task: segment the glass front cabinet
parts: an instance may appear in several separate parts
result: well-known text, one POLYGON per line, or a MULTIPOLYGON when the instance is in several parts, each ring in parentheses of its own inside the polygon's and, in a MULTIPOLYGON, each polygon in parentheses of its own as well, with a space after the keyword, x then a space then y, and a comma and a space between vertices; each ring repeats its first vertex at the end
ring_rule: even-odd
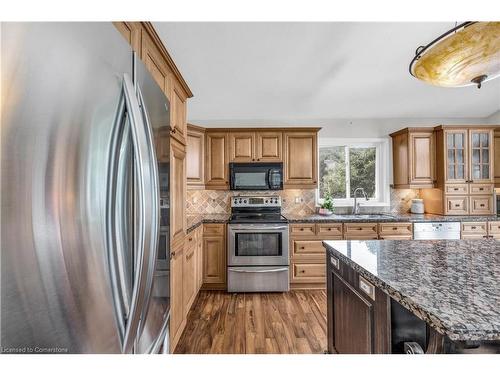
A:
POLYGON ((493 131, 490 129, 448 129, 444 130, 445 140, 445 183, 493 183, 493 170, 492 166, 493 152, 493 131))

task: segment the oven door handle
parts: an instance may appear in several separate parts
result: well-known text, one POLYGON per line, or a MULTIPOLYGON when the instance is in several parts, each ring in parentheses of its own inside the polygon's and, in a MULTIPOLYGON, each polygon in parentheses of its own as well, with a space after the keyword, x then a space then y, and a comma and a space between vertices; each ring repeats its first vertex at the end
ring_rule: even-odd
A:
POLYGON ((252 270, 239 268, 237 269, 233 269, 229 268, 228 270, 229 272, 246 273, 270 273, 287 271, 288 269, 288 267, 283 267, 281 268, 268 269, 260 270, 252 270))
POLYGON ((288 226, 258 226, 252 227, 248 225, 246 225, 241 227, 237 226, 231 226, 231 224, 229 230, 233 231, 244 232, 265 231, 287 230, 288 230, 288 226))

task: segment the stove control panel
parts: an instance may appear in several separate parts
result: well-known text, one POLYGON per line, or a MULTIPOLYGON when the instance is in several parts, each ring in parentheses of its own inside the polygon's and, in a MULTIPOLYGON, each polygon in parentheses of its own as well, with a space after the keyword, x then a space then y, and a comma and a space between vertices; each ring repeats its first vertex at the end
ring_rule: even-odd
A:
POLYGON ((231 207, 281 207, 281 196, 234 196, 231 200, 231 207))

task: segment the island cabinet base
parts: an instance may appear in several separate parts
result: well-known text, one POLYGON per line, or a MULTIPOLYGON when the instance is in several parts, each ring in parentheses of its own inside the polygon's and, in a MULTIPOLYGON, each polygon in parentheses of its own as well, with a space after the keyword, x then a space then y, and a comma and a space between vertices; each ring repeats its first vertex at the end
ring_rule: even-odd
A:
POLYGON ((390 320, 390 298, 383 292, 372 284, 353 269, 345 265, 336 257, 329 255, 327 265, 327 287, 328 293, 327 306, 328 338, 328 349, 329 353, 352 354, 376 354, 391 353, 390 320))

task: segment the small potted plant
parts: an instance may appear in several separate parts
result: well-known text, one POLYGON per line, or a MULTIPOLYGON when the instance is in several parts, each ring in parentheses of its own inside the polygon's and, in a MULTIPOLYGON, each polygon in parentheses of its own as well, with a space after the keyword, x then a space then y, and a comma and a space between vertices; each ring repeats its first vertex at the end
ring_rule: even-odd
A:
POLYGON ((328 216, 333 214, 334 208, 333 200, 332 200, 331 196, 327 195, 329 196, 325 196, 323 202, 320 207, 319 212, 320 215, 328 216))

